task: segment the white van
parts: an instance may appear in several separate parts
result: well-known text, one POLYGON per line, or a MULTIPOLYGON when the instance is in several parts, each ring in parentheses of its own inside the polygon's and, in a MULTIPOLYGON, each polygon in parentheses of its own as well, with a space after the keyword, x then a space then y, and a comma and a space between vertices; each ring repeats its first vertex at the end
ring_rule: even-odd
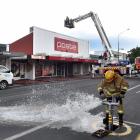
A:
POLYGON ((13 73, 6 67, 2 65, 0 65, 0 89, 4 89, 8 87, 6 86, 13 84, 13 73))

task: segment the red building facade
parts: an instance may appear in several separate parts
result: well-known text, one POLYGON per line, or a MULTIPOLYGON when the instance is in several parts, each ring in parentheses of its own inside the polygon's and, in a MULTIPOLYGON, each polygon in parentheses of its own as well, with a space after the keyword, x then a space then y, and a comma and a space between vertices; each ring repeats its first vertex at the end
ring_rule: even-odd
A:
POLYGON ((39 77, 46 76, 62 76, 64 77, 76 75, 83 75, 88 74, 90 70, 91 64, 96 64, 99 62, 96 60, 90 59, 89 52, 89 42, 87 41, 78 39, 64 35, 50 31, 36 27, 32 27, 31 29, 30 27, 30 33, 24 37, 10 44, 10 52, 23 53, 24 55, 25 56, 14 58, 12 60, 11 65, 12 73, 13 71, 15 77, 22 78, 35 79, 39 77))

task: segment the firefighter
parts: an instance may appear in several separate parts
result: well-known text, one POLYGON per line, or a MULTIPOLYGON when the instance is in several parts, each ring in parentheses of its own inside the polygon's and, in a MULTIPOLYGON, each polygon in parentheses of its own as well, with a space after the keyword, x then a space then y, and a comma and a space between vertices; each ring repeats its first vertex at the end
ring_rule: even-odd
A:
MULTIPOLYGON (((124 116, 123 102, 122 98, 124 98, 124 96, 127 90, 129 85, 128 84, 120 75, 116 73, 112 70, 108 70, 105 74, 105 79, 101 81, 101 82, 98 86, 98 91, 100 95, 101 98, 104 99, 105 99, 106 97, 107 101, 111 101, 114 97, 117 103, 118 101, 119 105, 117 109, 117 111, 119 119, 119 125, 120 127, 123 126, 123 114, 124 116)), ((107 128, 108 126, 108 120, 109 112, 106 108, 106 116, 103 121, 103 122, 106 126, 107 128)))

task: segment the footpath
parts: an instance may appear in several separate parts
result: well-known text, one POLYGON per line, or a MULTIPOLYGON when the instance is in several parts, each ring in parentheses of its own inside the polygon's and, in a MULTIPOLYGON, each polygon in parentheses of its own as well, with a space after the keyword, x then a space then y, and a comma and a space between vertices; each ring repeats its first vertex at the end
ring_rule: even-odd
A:
POLYGON ((92 77, 89 75, 85 75, 83 76, 79 76, 65 77, 43 77, 37 78, 34 80, 27 79, 23 79, 15 80, 13 84, 13 86, 24 86, 37 84, 48 83, 55 82, 66 81, 73 80, 88 79, 92 77))

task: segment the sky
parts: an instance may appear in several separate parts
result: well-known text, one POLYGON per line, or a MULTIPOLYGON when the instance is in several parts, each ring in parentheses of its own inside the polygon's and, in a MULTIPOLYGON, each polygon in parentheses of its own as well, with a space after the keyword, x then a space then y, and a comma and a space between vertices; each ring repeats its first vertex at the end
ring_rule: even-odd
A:
POLYGON ((30 27, 35 26, 45 29, 74 37, 81 39, 88 40, 90 43, 90 51, 92 52, 100 50, 104 50, 104 46, 102 44, 99 36, 97 31, 91 18, 87 19, 75 24, 75 29, 69 29, 64 27, 64 19, 68 16, 71 18, 75 18, 81 15, 87 14, 91 11, 98 14, 105 31, 110 42, 113 50, 117 50, 118 46, 117 47, 118 41, 118 35, 119 37, 119 43, 120 49, 127 51, 140 45, 140 21, 139 16, 140 10, 139 6, 140 4, 139 0, 68 0, 26 0, 0 0, 0 43, 9 44, 22 37, 28 34, 30 27), (129 28, 131 30, 126 30, 129 28))

